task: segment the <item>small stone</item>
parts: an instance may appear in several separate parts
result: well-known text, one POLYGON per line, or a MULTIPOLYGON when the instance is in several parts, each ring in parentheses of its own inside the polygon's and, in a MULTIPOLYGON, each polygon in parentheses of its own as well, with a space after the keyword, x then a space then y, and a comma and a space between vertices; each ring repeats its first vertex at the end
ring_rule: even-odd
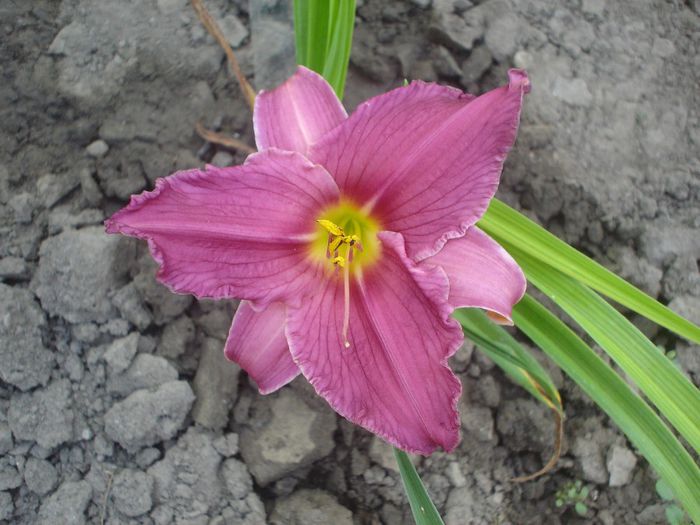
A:
POLYGON ((94 179, 89 168, 85 168, 80 171, 79 177, 82 194, 90 205, 97 206, 101 203, 103 196, 98 184, 94 179))
POLYGON ((55 208, 50 212, 48 222, 48 230, 50 235, 55 235, 70 228, 79 228, 88 225, 100 224, 104 219, 104 214, 102 210, 94 209, 84 209, 77 214, 71 213, 69 205, 63 205, 55 208))
POLYGON ((107 385, 107 391, 118 394, 122 396, 128 395, 138 390, 155 388, 165 383, 178 379, 178 372, 166 359, 148 354, 138 354, 129 368, 122 374, 110 378, 107 385))
POLYGON ((109 151, 109 147, 107 143, 102 139, 98 139, 93 142, 87 146, 86 150, 88 154, 92 157, 97 158, 101 158, 105 156, 109 151))
POLYGON ((448 49, 443 46, 437 46, 436 56, 434 62, 434 66, 435 70, 439 75, 450 78, 459 78, 462 72, 457 62, 448 49))
POLYGON ((458 462, 454 461, 449 463, 445 473, 451 484, 455 487, 465 487, 467 484, 467 480, 462 471, 458 462))
POLYGON ((484 41, 491 55, 499 62, 507 62, 515 52, 518 44, 518 37, 521 33, 519 20, 517 16, 513 14, 507 13, 492 20, 485 33, 484 41))
POLYGON ((122 469, 114 477, 111 494, 115 507, 124 515, 132 518, 142 515, 151 510, 153 505, 152 496, 154 485, 154 481, 153 477, 141 471, 129 469, 122 469))
POLYGON ((104 353, 103 358, 107 364, 111 375, 119 374, 128 368, 132 361, 137 351, 140 336, 136 331, 127 336, 113 341, 104 353))
POLYGON ((296 492, 290 496, 279 501, 275 505, 274 510, 270 518, 270 525, 353 525, 352 511, 341 505, 330 493, 316 489, 312 490, 304 489, 296 492))
POLYGON ((602 443, 590 435, 577 436, 572 447, 573 454, 577 457, 580 462, 584 480, 602 484, 608 482, 609 478, 603 457, 602 443))
MULTIPOLYGON (((166 511, 177 509, 178 514, 187 513, 193 523, 208 523, 206 515, 210 508, 221 505, 222 494, 224 490, 223 481, 219 475, 222 459, 212 445, 212 439, 210 433, 191 426, 186 433, 178 439, 177 445, 168 449, 164 458, 156 463, 148 469, 148 474, 154 478, 154 500, 158 502, 160 508, 166 511), (195 522, 194 518, 201 520, 195 522)), ((171 519, 162 523, 172 523, 175 521, 171 519)))
POLYGON ((29 290, 0 284, 0 364, 0 379, 24 391, 47 383, 54 364, 53 354, 42 344, 42 332, 47 324, 45 315, 37 303, 34 296, 29 290))
POLYGON ((22 478, 15 465, 15 460, 10 457, 12 456, 6 456, 0 459, 0 491, 16 489, 22 485, 22 478))
POLYGON ((236 399, 238 387, 239 367, 225 358, 221 342, 212 338, 207 338, 204 342, 196 375, 193 384, 196 400, 192 410, 193 419, 203 426, 213 429, 220 429, 225 427, 228 422, 229 412, 236 399))
POLYGON ((3 422, 0 422, 0 457, 8 452, 13 448, 14 444, 11 431, 9 425, 3 422))
POLYGON ((493 440, 495 436, 494 420, 490 409, 486 407, 476 406, 469 406, 461 408, 460 415, 462 426, 470 435, 483 442, 487 442, 493 440))
POLYGON ((14 215, 15 221, 19 224, 28 224, 32 222, 32 218, 35 205, 33 196, 26 192, 22 192, 13 196, 8 203, 9 207, 14 211, 14 215))
POLYGON ((30 457, 25 464, 24 475, 25 482, 29 490, 40 496, 47 494, 53 490, 57 484, 58 480, 58 475, 54 466, 49 462, 44 459, 30 457))
POLYGON ((133 256, 134 243, 114 235, 105 235, 103 228, 99 226, 85 228, 78 230, 69 230, 47 239, 41 244, 39 264, 31 284, 40 300, 45 311, 52 315, 60 316, 72 323, 79 323, 92 321, 104 322, 113 317, 114 309, 109 298, 110 293, 123 286, 129 267, 129 261, 133 256))
POLYGON ((176 294, 171 292, 168 288, 158 282, 155 277, 158 266, 148 253, 146 254, 138 261, 141 268, 134 280, 142 298, 146 301, 152 312, 154 321, 157 325, 162 325, 171 321, 183 314, 187 307, 191 304, 193 299, 191 295, 176 294))
POLYGON ((472 25, 458 15, 441 9, 434 12, 434 19, 429 28, 431 37, 437 42, 445 45, 459 51, 469 51, 472 49, 474 42, 481 38, 485 32, 482 24, 478 23, 472 25))
POLYGON ((5 257, 0 259, 0 280, 26 280, 29 276, 29 270, 26 262, 23 258, 9 256, 11 257, 5 257))
POLYGON ((0 492, 0 521, 9 520, 12 516, 14 512, 14 506, 13 501, 11 495, 7 492, 0 492))
POLYGON ((556 77, 552 91, 552 95, 573 106, 589 107, 593 102, 593 97, 585 80, 581 78, 568 79, 561 77, 556 77))
MULTIPOLYGON (((380 465, 388 471, 397 473, 399 472, 398 465, 395 458, 392 447, 382 439, 376 436, 373 436, 369 449, 369 456, 371 460, 380 465)), ((412 461, 415 463, 415 456, 410 456, 412 461)))
POLYGON ((528 52, 524 50, 520 50, 515 53, 513 60, 513 65, 517 68, 523 69, 527 69, 531 68, 534 62, 533 56, 528 52))
POLYGON ((137 288, 133 283, 129 283, 117 291, 112 300, 122 316, 134 325, 142 332, 152 323, 152 316, 149 310, 144 305, 137 288))
MULTIPOLYGON (((242 457, 259 485, 264 486, 329 454, 334 447, 333 434, 336 428, 335 415, 325 406, 320 403, 311 406, 296 393, 290 389, 284 389, 275 394, 268 396, 255 396, 251 410, 257 412, 249 420, 251 426, 244 429, 240 435, 240 446, 242 457)), ((312 403, 314 398, 310 398, 307 402, 312 403)))
POLYGON ((37 182, 37 193, 39 200, 47 209, 52 207, 59 201, 79 185, 79 180, 67 177, 59 177, 53 174, 46 174, 39 178, 37 182))
POLYGON ((230 494, 233 498, 242 499, 253 490, 253 481, 244 463, 234 458, 230 458, 223 462, 221 470, 221 475, 230 494))
POLYGON ((55 525, 58 516, 62 525, 83 525, 87 522, 84 514, 92 495, 92 489, 89 483, 85 480, 76 482, 68 481, 63 483, 48 499, 44 501, 39 510, 37 522, 38 525, 55 525))
POLYGON ((240 46, 248 36, 248 30, 244 24, 234 15, 226 15, 218 21, 220 27, 225 39, 234 49, 240 46))
POLYGON ((214 448, 224 457, 230 457, 236 455, 239 451, 239 438, 237 434, 233 433, 229 433, 216 439, 213 443, 214 448))
POLYGON ((211 160, 211 164, 215 166, 222 167, 227 167, 232 165, 234 161, 234 157, 229 153, 225 151, 218 151, 211 160))
POLYGON ((195 332, 195 327, 193 322, 188 316, 182 316, 166 325, 159 343, 157 347, 157 353, 171 359, 176 359, 185 352, 187 345, 194 340, 195 332))
POLYGON ((138 390, 125 399, 115 404, 105 415, 105 432, 113 440, 117 442, 129 452, 134 452, 145 446, 149 446, 174 437, 181 428, 194 400, 194 395, 188 383, 184 381, 172 381, 161 385, 156 391, 138 390))
POLYGON ((609 483, 610 487, 617 487, 627 485, 632 479, 632 475, 637 462, 637 456, 630 450, 624 446, 614 445, 608 451, 606 466, 610 474, 609 483))
POLYGON ((16 439, 34 441, 44 448, 50 449, 71 440, 74 416, 71 401, 71 384, 67 379, 54 381, 46 388, 25 394, 14 395, 10 401, 9 418, 9 424, 16 439))
POLYGON ((477 81, 490 69, 493 59, 488 48, 484 46, 479 46, 474 48, 469 56, 462 65, 461 74, 462 72, 462 83, 466 85, 477 81))
POLYGON ((473 522, 475 511, 478 507, 477 503, 478 499, 474 492, 479 489, 465 486, 452 489, 449 494, 445 506, 445 525, 459 525, 473 522))

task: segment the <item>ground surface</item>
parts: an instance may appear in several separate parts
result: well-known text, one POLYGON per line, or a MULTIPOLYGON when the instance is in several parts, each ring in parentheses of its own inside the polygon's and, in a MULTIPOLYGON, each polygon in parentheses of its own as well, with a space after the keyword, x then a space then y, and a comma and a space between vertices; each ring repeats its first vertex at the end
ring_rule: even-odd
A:
MULTIPOLYGON (((242 158, 204 144, 192 131, 196 119, 252 142, 249 113, 225 67, 222 54, 196 22, 186 0, 129 1, 91 0, 35 1, 1 0, 0 65, 0 522, 53 524, 108 523, 256 524, 269 523, 399 524, 411 522, 389 448, 336 416, 302 379, 270 397, 260 397, 245 375, 223 361, 221 351, 235 305, 172 295, 154 280, 155 268, 142 244, 104 234, 101 222, 135 193, 178 168, 240 162, 242 158)), ((507 164, 500 196, 693 320, 700 321, 700 89, 700 7, 691 1, 418 0, 398 1, 360 0, 347 99, 348 106, 411 78, 438 80, 479 92, 503 82, 508 66, 528 69, 534 89, 527 98, 518 143, 507 164)), ((552 422, 546 410, 513 385, 483 356, 467 345, 453 361, 464 385, 462 444, 455 453, 420 460, 420 470, 447 523, 664 523, 664 508, 654 489, 655 476, 608 419, 568 380, 553 370, 567 408, 565 451, 555 471, 532 483, 512 484, 509 478, 537 470, 552 451, 552 422), (555 505, 555 492, 576 479, 591 487, 586 517, 555 505)), ((259 26, 251 43, 247 2, 208 2, 257 86, 267 84, 285 69, 264 57, 289 55, 282 26, 259 26)), ((679 365, 699 382, 699 351, 643 323, 643 329, 668 350, 676 349, 679 365)))

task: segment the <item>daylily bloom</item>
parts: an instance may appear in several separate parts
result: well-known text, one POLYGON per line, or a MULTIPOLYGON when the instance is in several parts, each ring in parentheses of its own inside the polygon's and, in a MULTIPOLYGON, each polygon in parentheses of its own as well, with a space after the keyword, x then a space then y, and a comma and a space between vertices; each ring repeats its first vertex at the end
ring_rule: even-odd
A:
POLYGON ((349 117, 325 79, 302 66, 284 85, 256 97, 254 116, 255 139, 259 150, 241 166, 179 172, 157 181, 155 190, 132 197, 130 204, 107 221, 107 231, 146 239, 160 268, 157 278, 175 291, 200 297, 241 299, 225 347, 226 356, 239 364, 256 381, 262 394, 275 391, 302 373, 337 412, 406 451, 429 454, 439 446, 449 452, 458 444, 460 424, 457 405, 462 386, 446 362, 464 341, 461 328, 449 315, 457 307, 481 307, 506 322, 525 289, 525 277, 510 255, 473 224, 482 216, 496 190, 506 155, 515 140, 523 97, 530 85, 523 71, 510 70, 508 84, 476 98, 450 87, 417 81, 366 101, 349 117))

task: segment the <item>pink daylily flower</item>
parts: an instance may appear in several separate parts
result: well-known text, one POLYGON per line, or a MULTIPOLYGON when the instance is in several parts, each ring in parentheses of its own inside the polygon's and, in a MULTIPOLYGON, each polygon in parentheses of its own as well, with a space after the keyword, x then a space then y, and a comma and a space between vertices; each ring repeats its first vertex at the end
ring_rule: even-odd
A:
POLYGON ((254 113, 255 138, 259 150, 241 166, 179 172, 157 181, 155 190, 132 197, 130 204, 106 222, 107 231, 145 239, 160 267, 157 278, 176 292, 202 297, 242 299, 233 321, 225 349, 228 358, 238 363, 257 383, 262 394, 273 392, 302 373, 337 412, 405 451, 428 454, 440 447, 449 452, 458 444, 460 424, 457 405, 462 386, 446 362, 463 342, 463 332, 450 315, 456 307, 479 307, 506 323, 527 285, 521 269, 501 247, 475 226, 496 190, 505 157, 515 140, 523 97, 530 87, 524 71, 510 70, 508 85, 476 97, 448 87, 417 81, 366 101, 349 117, 325 79, 302 66, 282 87, 257 95, 254 113))

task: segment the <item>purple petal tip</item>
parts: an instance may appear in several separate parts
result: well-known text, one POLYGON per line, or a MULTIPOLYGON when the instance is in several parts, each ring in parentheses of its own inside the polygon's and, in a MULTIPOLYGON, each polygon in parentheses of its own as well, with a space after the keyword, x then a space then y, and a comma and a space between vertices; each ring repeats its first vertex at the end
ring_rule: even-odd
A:
POLYGON ((509 83, 509 89, 521 89, 525 93, 529 93, 531 89, 531 84, 527 74, 524 70, 520 69, 511 69, 508 71, 509 83))

